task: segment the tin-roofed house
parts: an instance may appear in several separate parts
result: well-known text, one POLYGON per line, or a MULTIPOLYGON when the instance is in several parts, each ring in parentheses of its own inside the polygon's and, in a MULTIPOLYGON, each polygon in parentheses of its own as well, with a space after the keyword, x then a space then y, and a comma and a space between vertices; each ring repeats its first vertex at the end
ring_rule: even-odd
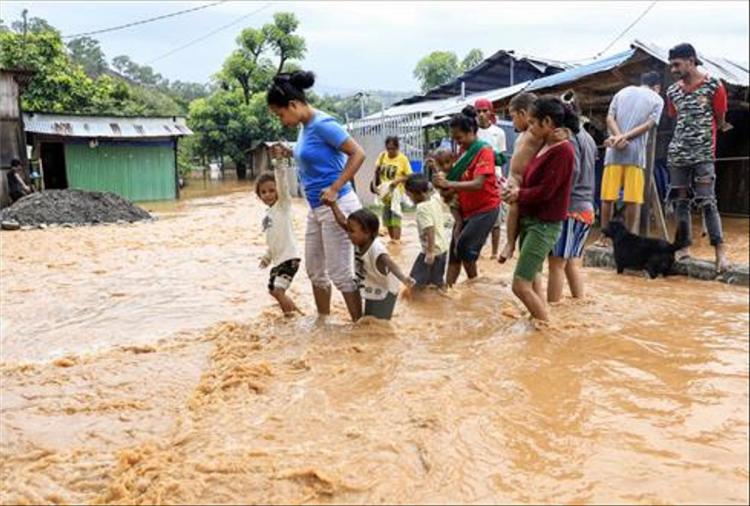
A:
POLYGON ((83 116, 66 114, 30 113, 23 114, 27 141, 40 161, 43 189, 77 188, 85 190, 114 192, 131 201, 168 200, 178 198, 177 142, 181 136, 193 135, 182 117, 143 117, 83 116))

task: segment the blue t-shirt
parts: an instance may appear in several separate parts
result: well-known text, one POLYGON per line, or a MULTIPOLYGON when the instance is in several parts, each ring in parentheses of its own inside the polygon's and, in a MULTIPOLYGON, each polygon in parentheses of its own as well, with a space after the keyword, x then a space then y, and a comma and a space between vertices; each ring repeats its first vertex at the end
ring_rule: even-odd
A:
MULTIPOLYGON (((312 208, 323 205, 320 199, 322 191, 330 186, 338 179, 342 172, 348 156, 339 150, 340 146, 350 137, 345 129, 332 117, 320 111, 316 110, 312 119, 309 123, 302 126, 294 151, 294 156, 306 198, 312 208)), ((341 189, 339 193, 339 199, 353 190, 351 185, 348 181, 341 189)))

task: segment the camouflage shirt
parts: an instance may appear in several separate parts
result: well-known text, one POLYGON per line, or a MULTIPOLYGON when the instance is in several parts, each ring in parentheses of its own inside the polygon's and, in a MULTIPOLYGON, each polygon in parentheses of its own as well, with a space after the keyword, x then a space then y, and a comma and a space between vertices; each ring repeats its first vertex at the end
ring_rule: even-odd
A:
POLYGON ((667 91, 667 95, 670 115, 676 116, 677 120, 673 136, 668 149, 668 161, 670 166, 678 166, 691 165, 703 162, 712 161, 714 157, 715 135, 716 129, 715 116, 726 112, 726 93, 720 80, 707 75, 695 90, 687 90, 678 82, 671 85, 667 91))

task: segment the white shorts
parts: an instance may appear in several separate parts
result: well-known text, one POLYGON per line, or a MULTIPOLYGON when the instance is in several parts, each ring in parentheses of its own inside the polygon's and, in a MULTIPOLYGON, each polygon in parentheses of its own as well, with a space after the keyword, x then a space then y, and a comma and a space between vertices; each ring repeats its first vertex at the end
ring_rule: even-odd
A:
MULTIPOLYGON (((353 270, 354 258, 354 247, 347 234, 335 220, 333 213, 329 207, 323 205, 309 211, 307 218, 305 238, 305 260, 307 273, 314 287, 329 288, 332 283, 340 291, 346 293, 358 291, 353 270)), ((362 207, 360 202, 355 192, 351 192, 338 199, 337 203, 342 212, 346 216, 362 207)))

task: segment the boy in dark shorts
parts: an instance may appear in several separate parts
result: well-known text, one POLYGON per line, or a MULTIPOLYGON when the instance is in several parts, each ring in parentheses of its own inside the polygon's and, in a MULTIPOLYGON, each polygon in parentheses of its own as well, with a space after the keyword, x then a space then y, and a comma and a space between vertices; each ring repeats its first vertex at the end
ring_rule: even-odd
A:
POLYGON ((431 195, 429 182, 422 174, 413 174, 407 180, 405 186, 406 193, 416 205, 416 218, 419 237, 422 249, 414 263, 410 275, 416 282, 417 287, 433 286, 442 287, 445 283, 445 274, 448 245, 448 240, 445 222, 444 206, 437 194, 431 195))

